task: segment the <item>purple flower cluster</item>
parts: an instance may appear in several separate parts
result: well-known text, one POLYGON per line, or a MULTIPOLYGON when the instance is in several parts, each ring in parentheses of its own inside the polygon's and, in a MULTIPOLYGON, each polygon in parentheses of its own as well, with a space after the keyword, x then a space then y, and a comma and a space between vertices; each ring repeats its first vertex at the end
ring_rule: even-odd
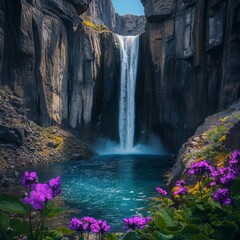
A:
POLYGON ((178 182, 177 180, 176 186, 177 190, 173 192, 175 193, 172 194, 177 195, 186 195, 187 193, 186 183, 185 180, 179 180, 178 182))
POLYGON ((238 177, 240 173, 240 152, 236 150, 232 153, 232 154, 229 161, 228 166, 221 168, 212 169, 211 176, 213 180, 209 185, 213 186, 219 185, 226 188, 218 188, 216 192, 214 193, 213 198, 214 200, 218 202, 222 205, 230 205, 231 203, 230 194, 227 188, 229 188, 238 177))
POLYGON ((49 181, 49 186, 51 187, 52 191, 53 197, 55 197, 61 194, 61 181, 59 175, 58 177, 54 179, 54 178, 49 181))
POLYGON ((61 193, 61 181, 59 176, 55 180, 54 178, 50 180, 48 184, 44 183, 36 183, 38 182, 38 178, 36 173, 34 172, 28 173, 30 172, 25 172, 23 177, 22 178, 21 183, 26 187, 31 188, 31 191, 28 196, 23 199, 23 203, 31 205, 34 209, 38 210, 42 210, 47 202, 48 202, 53 198, 57 196, 61 193))
POLYGON ((186 185, 186 181, 184 180, 179 180, 176 182, 176 186, 179 187, 184 187, 186 185))
POLYGON ((213 180, 210 184, 211 186, 220 185, 227 187, 229 187, 236 179, 238 175, 238 172, 232 168, 230 167, 225 167, 221 168, 217 167, 217 169, 215 169, 211 172, 211 176, 213 180))
POLYGON ((38 177, 36 173, 37 172, 30 172, 26 171, 24 174, 24 175, 21 180, 21 184, 26 187, 31 187, 35 184, 38 183, 38 177))
POLYGON ((124 220, 123 220, 125 225, 124 227, 125 231, 130 230, 141 229, 145 227, 151 219, 149 218, 151 217, 142 218, 138 216, 134 216, 133 218, 124 218, 124 220))
POLYGON ((229 167, 233 169, 239 174, 240 172, 240 152, 236 150, 235 150, 231 156, 229 163, 229 167))
POLYGON ((166 196, 167 195, 167 191, 159 187, 158 188, 157 186, 156 191, 163 196, 166 196))
POLYGON ((211 167, 207 161, 205 160, 201 160, 203 161, 195 162, 191 163, 191 164, 188 170, 187 171, 188 174, 191 175, 203 175, 205 173, 210 173, 211 171, 211 167))
POLYGON ((110 226, 109 225, 108 226, 106 221, 98 220, 95 219, 91 217, 85 217, 81 219, 73 218, 72 219, 69 225, 69 227, 70 229, 79 233, 82 234, 85 232, 89 233, 91 232, 97 234, 105 234, 110 230, 110 226))
POLYGON ((221 205, 225 206, 223 205, 230 205, 231 203, 230 195, 228 189, 222 189, 220 188, 214 193, 213 198, 217 203, 218 201, 221 205))

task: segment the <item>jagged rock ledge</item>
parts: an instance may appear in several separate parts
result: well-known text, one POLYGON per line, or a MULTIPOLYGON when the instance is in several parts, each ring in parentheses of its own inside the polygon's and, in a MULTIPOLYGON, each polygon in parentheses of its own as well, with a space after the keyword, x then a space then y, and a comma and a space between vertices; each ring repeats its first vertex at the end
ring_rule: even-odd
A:
MULTIPOLYGON (((223 166, 228 157, 235 150, 240 148, 239 138, 240 132, 240 101, 237 101, 224 111, 217 113, 206 118, 204 123, 198 128, 193 136, 189 138, 187 142, 183 144, 180 150, 175 164, 171 170, 168 175, 168 185, 173 186, 177 180, 181 179, 183 176, 186 178, 185 171, 190 165, 193 162, 197 162, 201 160, 206 160, 214 165, 223 166)), ((188 175, 189 182, 191 179, 188 175)))
POLYGON ((77 132, 66 128, 64 129, 60 128, 60 126, 55 126, 44 128, 39 126, 25 117, 27 111, 24 107, 23 101, 19 98, 0 89, 0 171, 0 185, 7 186, 12 183, 14 183, 14 177, 15 169, 19 167, 24 167, 26 170, 28 166, 39 164, 46 164, 74 159, 79 159, 88 158, 95 154, 83 141, 77 132))

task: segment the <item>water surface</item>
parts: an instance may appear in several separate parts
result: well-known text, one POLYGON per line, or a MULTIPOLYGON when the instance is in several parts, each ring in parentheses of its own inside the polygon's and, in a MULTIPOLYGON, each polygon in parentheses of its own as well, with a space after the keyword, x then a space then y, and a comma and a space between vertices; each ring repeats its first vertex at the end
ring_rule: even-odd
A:
POLYGON ((35 169, 39 174, 41 182, 56 176, 60 175, 62 180, 62 195, 67 205, 80 210, 77 217, 81 217, 86 215, 101 219, 107 220, 112 227, 112 231, 122 231, 122 219, 125 217, 131 217, 137 214, 145 216, 149 215, 149 204, 152 202, 151 198, 157 196, 155 189, 158 185, 165 187, 165 183, 163 176, 170 167, 167 156, 153 155, 100 155, 87 160, 73 161, 51 165, 47 167, 39 167, 35 169))

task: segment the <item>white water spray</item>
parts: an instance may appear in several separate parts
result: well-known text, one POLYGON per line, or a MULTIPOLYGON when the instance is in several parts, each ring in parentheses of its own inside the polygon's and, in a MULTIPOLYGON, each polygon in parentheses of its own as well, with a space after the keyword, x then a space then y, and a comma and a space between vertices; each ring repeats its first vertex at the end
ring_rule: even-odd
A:
POLYGON ((121 61, 121 85, 120 92, 119 115, 119 128, 120 146, 124 149, 128 150, 132 150, 134 145, 135 123, 135 91, 136 87, 137 67, 138 63, 139 41, 139 36, 124 36, 116 35, 118 39, 120 51, 121 61))

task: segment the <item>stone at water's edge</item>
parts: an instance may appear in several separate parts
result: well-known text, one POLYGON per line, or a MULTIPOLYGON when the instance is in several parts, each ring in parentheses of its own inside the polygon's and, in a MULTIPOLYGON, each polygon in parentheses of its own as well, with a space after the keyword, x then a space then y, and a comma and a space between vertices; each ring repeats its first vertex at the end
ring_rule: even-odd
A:
POLYGON ((79 159, 87 158, 92 156, 95 154, 81 139, 78 133, 69 129, 62 130, 59 126, 54 126, 46 128, 42 128, 33 122, 27 119, 26 114, 26 110, 21 99, 2 90, 0 92, 0 172, 0 186, 8 187, 10 185, 15 183, 15 181, 19 181, 15 171, 16 167, 25 167, 27 170, 31 165, 42 164, 46 165, 50 163, 69 160, 77 157, 79 159), (15 109, 16 105, 20 106, 17 110, 15 109))

